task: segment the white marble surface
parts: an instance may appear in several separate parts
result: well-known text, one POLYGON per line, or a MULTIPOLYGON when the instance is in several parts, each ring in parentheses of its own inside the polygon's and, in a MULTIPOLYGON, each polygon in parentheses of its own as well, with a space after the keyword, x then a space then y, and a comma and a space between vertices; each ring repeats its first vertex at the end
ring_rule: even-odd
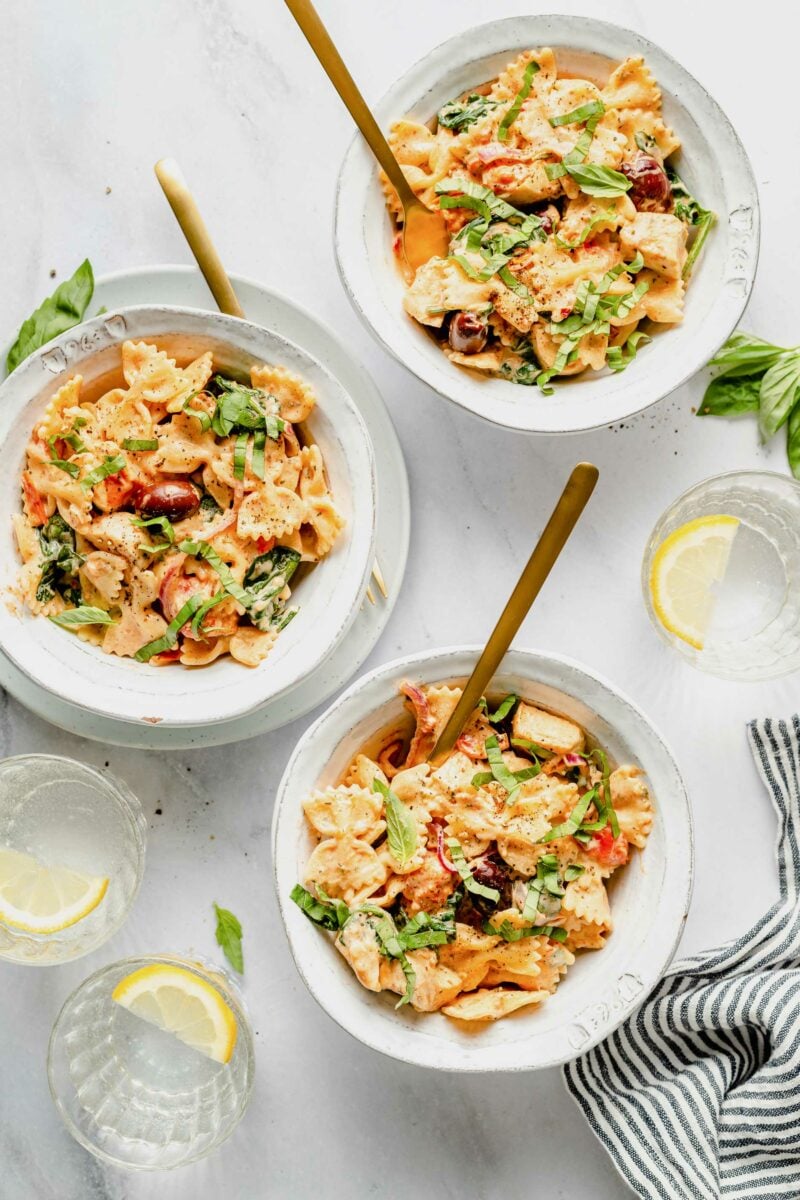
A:
MULTIPOLYGON (((375 346, 347 306, 336 275, 329 236, 334 179, 352 128, 280 0, 31 0, 5 7, 0 53, 0 227, 5 231, 0 319, 3 338, 50 288, 88 254, 99 271, 188 257, 151 172, 155 159, 171 153, 183 164, 229 267, 273 283, 323 315, 372 371, 390 406, 408 457, 414 503, 411 560, 400 602, 370 662, 379 663, 402 651, 481 638, 491 625, 570 466, 582 456, 602 468, 596 498, 518 640, 572 655, 611 677, 638 699, 677 750, 694 806, 697 834, 697 882, 683 946, 692 951, 742 931, 776 896, 773 818, 746 750, 744 724, 753 715, 786 715, 798 701, 797 677, 768 685, 733 685, 696 674, 656 640, 640 601, 638 577, 642 548, 656 516, 685 486, 719 470, 766 465, 785 470, 782 446, 759 449, 753 424, 695 420, 700 378, 625 427, 564 440, 520 438, 489 428, 438 400, 375 346)), ((318 1010, 295 973, 276 915, 269 873, 269 829, 275 785, 303 723, 237 747, 173 755, 124 751, 70 738, 5 699, 1 715, 2 753, 51 750, 109 766, 137 789, 150 821, 149 861, 142 892, 126 928, 107 946, 76 964, 46 970, 0 965, 0 1197, 4 1200, 141 1200, 154 1194, 173 1200, 396 1196, 498 1197, 531 1194, 606 1200, 628 1194, 554 1073, 492 1078, 439 1076, 382 1059, 349 1039, 318 1010), (245 927, 246 993, 257 1035, 258 1073, 253 1105, 233 1139, 207 1162, 155 1179, 107 1170, 69 1139, 49 1102, 44 1066, 48 1030, 67 991, 104 962, 134 951, 186 949, 213 956, 212 899, 237 911, 245 927)), ((732 0, 724 8, 680 0, 661 5, 609 0, 594 13, 642 31, 677 57, 708 86, 737 127, 752 157, 761 193, 764 228, 760 272, 746 325, 789 344, 798 336, 796 274, 787 261, 796 243, 800 166, 786 144, 795 105, 796 56, 792 36, 775 36, 786 6, 765 0, 757 8, 732 0), (786 121, 765 121, 765 109, 790 114, 786 121)), ((319 2, 367 97, 376 98, 400 70, 456 27, 539 7, 541 0, 466 1, 319 2)))

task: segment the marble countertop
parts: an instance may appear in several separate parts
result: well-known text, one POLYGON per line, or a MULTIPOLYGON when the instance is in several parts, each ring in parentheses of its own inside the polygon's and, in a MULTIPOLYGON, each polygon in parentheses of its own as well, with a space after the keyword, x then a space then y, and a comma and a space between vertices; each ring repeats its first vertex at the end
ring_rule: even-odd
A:
MULTIPOLYGON (((787 715, 797 703, 797 678, 761 685, 735 685, 698 674, 660 643, 648 622, 639 592, 641 551, 657 515, 681 490, 705 476, 736 467, 785 469, 784 446, 758 447, 754 422, 699 421, 691 414, 704 386, 699 378, 624 426, 566 439, 520 437, 494 429, 437 399, 374 344, 342 297, 329 237, 334 180, 352 128, 280 0, 71 0, 6 6, 0 56, 1 227, 5 232, 0 328, 5 337, 47 292, 88 254, 99 273, 135 265, 189 260, 151 171, 156 158, 172 154, 181 162, 229 268, 274 284, 321 315, 372 372, 391 410, 406 452, 412 488, 412 550, 402 597, 368 665, 417 649, 485 637, 571 465, 585 456, 602 470, 596 496, 517 642, 567 654, 611 677, 641 704, 675 747, 693 803, 696 823, 696 884, 682 949, 692 952, 743 931, 776 898, 773 815, 746 749, 745 722, 754 715, 787 715), (492 565, 475 579, 475 559, 492 565)), ((553 1071, 509 1077, 453 1077, 385 1060, 349 1038, 318 1009, 296 974, 279 924, 270 877, 269 829, 276 784, 305 720, 242 745, 168 755, 123 750, 73 738, 44 723, 4 696, 0 716, 1 752, 52 751, 108 766, 138 791, 149 820, 148 865, 142 891, 126 927, 107 945, 79 963, 46 970, 0 965, 0 1198, 12 1200, 144 1200, 156 1190, 161 1200, 339 1198, 378 1196, 511 1197, 535 1191, 555 1198, 605 1200, 629 1194, 553 1071), (48 1033, 63 998, 84 976, 115 957, 153 949, 215 954, 211 905, 215 898, 242 917, 247 965, 244 989, 256 1032, 258 1081, 250 1110, 232 1139, 208 1161, 155 1179, 109 1170, 71 1141, 50 1104, 44 1066, 48 1033)), ((739 131, 754 163, 763 208, 762 258, 746 327, 790 345, 797 336, 795 273, 785 261, 796 240, 800 159, 785 152, 786 124, 764 120, 764 109, 794 108, 795 49, 791 38, 775 38, 779 0, 762 0, 759 21, 739 22, 752 6, 729 3, 723 30, 713 6, 674 0, 668 6, 606 0, 601 16, 645 33, 682 61, 714 94, 739 131)), ((482 0, 349 3, 318 2, 367 97, 375 99, 401 70, 456 28, 553 5, 507 0, 488 11, 482 0)), ((570 13, 589 6, 560 0, 570 13)))

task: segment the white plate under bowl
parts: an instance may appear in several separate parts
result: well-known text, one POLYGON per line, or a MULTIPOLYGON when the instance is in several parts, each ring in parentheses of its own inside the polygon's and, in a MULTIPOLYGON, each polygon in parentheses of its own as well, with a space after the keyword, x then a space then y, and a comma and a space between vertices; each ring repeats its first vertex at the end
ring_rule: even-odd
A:
POLYGON ((579 16, 535 15, 504 18, 455 35, 411 67, 374 108, 383 129, 403 116, 426 124, 445 102, 498 75, 507 62, 526 49, 549 46, 559 54, 580 52, 581 69, 596 68, 600 80, 609 67, 630 55, 643 55, 662 91, 665 121, 675 129, 684 146, 677 160, 682 177, 701 203, 718 214, 718 222, 707 241, 687 289, 684 323, 661 329, 625 372, 586 373, 556 383, 553 396, 544 396, 538 389, 487 377, 451 363, 428 333, 402 309, 405 288, 392 251, 393 231, 373 158, 359 134, 350 145, 339 176, 335 217, 335 248, 342 281, 357 312, 380 341, 402 364, 444 397, 495 424, 526 432, 567 433, 599 427, 631 416, 670 393, 707 363, 741 319, 752 287, 758 258, 759 212, 756 184, 747 154, 725 114, 697 80, 671 56, 637 33, 605 22, 579 16))
POLYGON ((342 1027, 363 1043, 392 1057, 421 1066, 456 1071, 508 1071, 549 1067, 569 1061, 604 1038, 640 1004, 671 961, 688 911, 692 880, 692 827, 687 795, 673 755, 644 714, 610 683, 569 659, 533 650, 510 650, 491 686, 498 694, 513 691, 577 721, 617 761, 640 765, 647 775, 656 810, 652 832, 643 851, 635 851, 628 866, 616 875, 609 890, 614 928, 603 951, 581 952, 554 994, 539 1007, 519 1012, 476 1033, 438 1013, 420 1014, 407 1007, 395 1010, 396 996, 364 990, 327 935, 314 926, 289 898, 314 845, 303 814, 302 800, 312 789, 334 784, 356 752, 378 732, 394 724, 403 711, 399 683, 461 683, 471 671, 480 650, 476 647, 455 647, 394 660, 361 678, 338 698, 298 742, 279 787, 273 817, 273 861, 279 906, 297 968, 319 1004, 342 1027))
MULTIPOLYGON (((328 329, 294 303, 250 280, 233 277, 246 313, 280 338, 297 343, 326 364, 327 371, 345 388, 358 408, 372 438, 378 467, 376 550, 388 587, 389 598, 372 605, 364 602, 336 648, 309 676, 286 691, 278 700, 269 700, 226 722, 175 725, 121 721, 60 698, 31 679, 6 656, 0 653, 0 683, 41 717, 77 734, 116 744, 178 749, 198 745, 221 744, 260 734, 297 719, 342 686, 368 655, 387 621, 399 591, 407 553, 409 520, 408 487, 402 454, 387 411, 371 380, 328 329)), ((192 267, 165 266, 122 272, 98 280, 94 303, 109 309, 152 303, 208 308, 213 304, 200 274, 192 267)))

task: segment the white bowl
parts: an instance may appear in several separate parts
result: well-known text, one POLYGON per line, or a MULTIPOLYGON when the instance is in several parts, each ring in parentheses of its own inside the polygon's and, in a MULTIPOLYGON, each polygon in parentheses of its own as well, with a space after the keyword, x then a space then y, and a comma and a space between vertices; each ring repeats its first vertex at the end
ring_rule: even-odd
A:
POLYGON ((488 1026, 480 1033, 469 1032, 439 1013, 419 1014, 407 1007, 395 1011, 396 997, 364 990, 327 935, 314 926, 288 897, 300 878, 313 845, 300 802, 315 787, 332 785, 364 742, 398 718, 404 709, 398 687, 404 678, 419 683, 462 682, 473 668, 479 649, 460 647, 414 655, 386 664, 359 680, 330 707, 299 741, 279 786, 273 824, 274 871, 279 904, 295 962, 312 995, 336 1022, 363 1043, 392 1057, 421 1066, 458 1071, 507 1071, 550 1067, 572 1059, 604 1038, 640 1004, 665 970, 675 949, 688 910, 692 877, 692 834, 689 804, 673 755, 643 713, 613 686, 569 659, 530 650, 510 650, 491 690, 514 691, 578 721, 619 762, 635 762, 646 771, 657 811, 649 842, 615 878, 610 889, 614 931, 603 951, 581 953, 556 991, 540 1008, 524 1011, 488 1026))
POLYGON ((356 310, 386 348, 418 377, 444 397, 494 423, 526 432, 569 433, 597 427, 629 417, 673 391, 708 361, 735 327, 745 308, 755 275, 759 240, 759 212, 756 186, 749 160, 730 122, 709 94, 679 63, 642 36, 614 25, 584 17, 535 15, 502 19, 463 32, 443 43, 409 69, 374 108, 383 129, 404 115, 426 124, 446 101, 496 76, 508 61, 524 49, 550 45, 563 58, 570 51, 579 70, 595 68, 601 74, 627 55, 644 55, 663 93, 665 120, 675 128, 683 144, 679 167, 685 182, 704 205, 717 213, 719 220, 703 250, 688 287, 684 320, 681 326, 662 328, 625 372, 583 375, 556 383, 553 396, 451 364, 427 332, 403 311, 404 284, 392 252, 393 233, 373 158, 359 134, 350 146, 339 176, 335 216, 335 247, 342 281, 356 310))
POLYGON ((68 374, 81 373, 87 382, 119 369, 119 347, 125 339, 155 338, 183 361, 210 348, 215 354, 215 369, 245 371, 254 362, 280 363, 301 374, 315 388, 320 402, 305 425, 323 453, 334 497, 347 525, 330 554, 299 580, 293 594, 300 611, 277 640, 267 660, 253 670, 224 657, 203 668, 158 668, 108 655, 17 605, 0 604, 0 649, 14 664, 39 686, 86 711, 134 723, 200 727, 230 721, 283 694, 320 667, 346 634, 364 597, 373 561, 375 529, 375 473, 371 439, 353 400, 326 368, 301 347, 259 326, 225 315, 169 306, 137 306, 102 315, 61 336, 21 365, 0 387, 0 589, 5 597, 14 585, 20 565, 13 538, 10 515, 20 510, 20 479, 27 441, 49 398, 68 374))

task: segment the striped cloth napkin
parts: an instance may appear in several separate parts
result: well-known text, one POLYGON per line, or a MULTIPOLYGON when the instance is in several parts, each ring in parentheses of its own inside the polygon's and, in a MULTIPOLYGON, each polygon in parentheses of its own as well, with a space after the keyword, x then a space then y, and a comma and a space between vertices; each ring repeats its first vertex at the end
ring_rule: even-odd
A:
POLYGON ((779 828, 777 853, 781 898, 746 935, 719 948, 675 963, 638 1011, 597 1047, 564 1068, 567 1086, 616 1166, 638 1196, 654 1200, 753 1200, 800 1195, 800 717, 789 722, 766 719, 747 726, 755 762, 777 809, 779 828))

